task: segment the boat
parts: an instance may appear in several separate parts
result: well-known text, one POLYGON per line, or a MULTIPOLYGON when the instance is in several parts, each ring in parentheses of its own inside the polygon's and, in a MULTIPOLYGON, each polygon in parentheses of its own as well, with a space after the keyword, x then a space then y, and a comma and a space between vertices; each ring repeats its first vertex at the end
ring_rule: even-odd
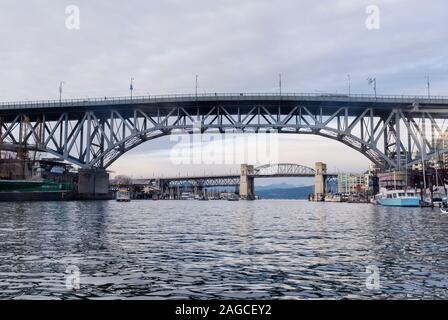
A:
POLYGON ((193 194, 189 192, 182 192, 181 195, 180 199, 183 200, 193 200, 195 199, 193 194))
POLYGON ((448 214, 448 199, 445 197, 444 197, 442 202, 440 206, 440 209, 441 213, 446 214, 448 214))
POLYGON ((433 188, 432 196, 430 192, 427 192, 425 195, 424 200, 426 203, 441 206, 443 201, 443 200, 446 196, 445 187, 441 187, 437 186, 433 188))
POLYGON ((342 198, 341 194, 335 193, 337 194, 327 194, 325 197, 325 202, 342 202, 342 198))
POLYGON ((227 198, 228 201, 239 201, 239 197, 237 195, 232 193, 233 194, 229 194, 227 198))
POLYGON ((74 188, 72 184, 68 183, 61 183, 53 181, 47 180, 0 180, 0 192, 35 192, 42 191, 40 192, 51 191, 68 191, 74 188))
POLYGON ((405 207, 420 207, 420 198, 414 190, 405 190, 407 189, 399 190, 385 190, 383 189, 380 193, 375 196, 376 202, 384 206, 405 207))
POLYGON ((131 201, 130 197, 130 193, 129 190, 125 189, 121 189, 117 191, 116 196, 116 201, 121 202, 129 202, 131 201))

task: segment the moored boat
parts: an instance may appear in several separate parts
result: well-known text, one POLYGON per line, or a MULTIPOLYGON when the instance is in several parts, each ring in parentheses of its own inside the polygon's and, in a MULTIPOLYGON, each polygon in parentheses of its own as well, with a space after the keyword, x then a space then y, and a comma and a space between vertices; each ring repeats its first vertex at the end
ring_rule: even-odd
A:
POLYGON ((0 180, 0 192, 34 192, 41 191, 39 192, 52 191, 68 191, 74 188, 72 184, 68 183, 61 183, 53 181, 45 180, 0 180))
POLYGON ((195 198, 193 194, 189 192, 182 192, 181 195, 180 199, 183 200, 194 200, 195 198))
POLYGON ((129 190, 125 189, 121 189, 117 191, 116 196, 116 201, 121 202, 129 202, 131 201, 130 194, 129 190))
POLYGON ((384 206, 403 207, 420 207, 420 199, 414 190, 383 190, 379 193, 375 197, 378 203, 384 206))
POLYGON ((337 194, 327 194, 325 197, 324 201, 327 202, 342 202, 342 198, 341 194, 335 193, 337 194))
POLYGON ((238 195, 232 193, 228 195, 227 200, 230 201, 239 201, 239 199, 238 195))
POLYGON ((442 202, 440 206, 440 209, 441 213, 446 214, 448 214, 448 199, 445 197, 444 197, 442 202))

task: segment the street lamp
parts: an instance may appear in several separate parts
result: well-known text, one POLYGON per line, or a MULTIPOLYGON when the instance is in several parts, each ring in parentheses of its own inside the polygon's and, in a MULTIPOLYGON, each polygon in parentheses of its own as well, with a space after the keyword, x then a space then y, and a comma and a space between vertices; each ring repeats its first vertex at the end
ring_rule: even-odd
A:
POLYGON ((62 93, 64 82, 65 81, 61 81, 59 85, 59 101, 61 105, 62 99, 62 93))
POLYGON ((347 75, 348 83, 348 94, 350 97, 351 93, 351 78, 350 74, 347 75))
POLYGON ((198 75, 195 75, 195 95, 197 99, 198 93, 198 75))
POLYGON ((430 79, 429 74, 427 77, 426 75, 427 84, 426 82, 427 87, 428 99, 430 99, 430 79))
POLYGON ((130 97, 132 101, 133 93, 133 88, 134 90, 133 86, 133 83, 134 79, 135 78, 131 77, 130 84, 130 97))
POLYGON ((283 74, 279 73, 279 91, 281 97, 282 94, 282 75, 283 74))

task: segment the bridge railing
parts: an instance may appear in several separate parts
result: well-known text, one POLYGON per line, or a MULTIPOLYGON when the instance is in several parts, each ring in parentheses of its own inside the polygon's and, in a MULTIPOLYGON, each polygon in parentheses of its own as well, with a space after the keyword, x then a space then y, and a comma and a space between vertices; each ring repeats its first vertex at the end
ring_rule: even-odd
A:
POLYGON ((0 109, 36 107, 71 107, 91 105, 96 105, 127 104, 157 102, 183 100, 188 100, 192 101, 199 100, 218 100, 229 99, 233 100, 268 99, 278 100, 279 98, 293 100, 299 98, 305 100, 320 100, 324 101, 328 100, 355 101, 414 102, 418 102, 432 104, 448 104, 448 96, 430 96, 432 97, 417 95, 385 95, 353 94, 315 93, 280 93, 212 93, 190 94, 175 94, 157 95, 135 96, 131 98, 130 96, 95 98, 84 98, 68 99, 11 101, 0 102, 0 109))

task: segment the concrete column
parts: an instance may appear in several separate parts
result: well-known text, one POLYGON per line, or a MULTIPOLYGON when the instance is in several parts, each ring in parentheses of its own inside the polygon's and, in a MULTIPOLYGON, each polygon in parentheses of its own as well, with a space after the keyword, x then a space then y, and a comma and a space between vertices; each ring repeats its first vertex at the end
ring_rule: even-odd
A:
POLYGON ((327 165, 324 163, 320 162, 316 162, 315 165, 315 197, 317 201, 319 201, 324 197, 326 193, 325 186, 325 178, 324 174, 326 174, 327 170, 327 165))
POLYGON ((254 167, 252 165, 242 164, 240 168, 240 184, 239 189, 240 197, 243 199, 252 200, 255 198, 254 187, 254 179, 252 175, 254 171, 254 167))
POLYGON ((194 186, 194 190, 193 192, 194 196, 202 196, 203 194, 203 186, 194 186))
POLYGON ((94 169, 78 169, 78 193, 84 195, 105 195, 109 194, 109 175, 105 169, 96 168, 94 169))

